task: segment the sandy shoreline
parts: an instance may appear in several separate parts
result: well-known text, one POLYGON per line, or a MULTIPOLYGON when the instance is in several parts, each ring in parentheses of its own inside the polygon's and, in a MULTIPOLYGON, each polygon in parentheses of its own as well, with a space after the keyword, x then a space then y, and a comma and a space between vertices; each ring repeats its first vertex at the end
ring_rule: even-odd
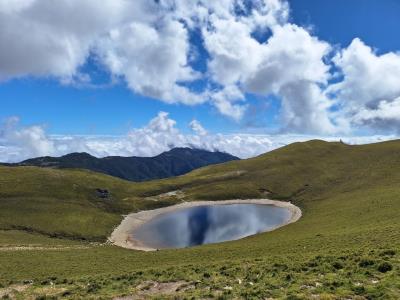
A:
POLYGON ((243 204, 256 204, 271 205, 288 209, 291 214, 291 218, 287 222, 276 227, 266 231, 271 231, 299 220, 302 215, 301 209, 289 202, 278 201, 266 199, 249 199, 247 200, 236 200, 214 201, 201 201, 185 202, 175 205, 157 209, 154 210, 142 211, 136 213, 132 213, 126 216, 121 223, 112 233, 109 240, 114 245, 130 249, 146 251, 153 251, 157 249, 148 247, 130 236, 130 232, 134 231, 138 227, 152 219, 158 215, 186 208, 198 206, 211 205, 243 204))

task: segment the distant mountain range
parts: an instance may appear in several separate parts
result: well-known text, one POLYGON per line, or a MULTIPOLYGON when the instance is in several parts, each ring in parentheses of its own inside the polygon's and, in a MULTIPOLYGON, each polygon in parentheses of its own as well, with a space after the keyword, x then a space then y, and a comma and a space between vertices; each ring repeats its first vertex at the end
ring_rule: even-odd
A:
POLYGON ((142 181, 172 177, 184 174, 201 167, 213 164, 217 164, 240 159, 230 154, 219 152, 212 152, 204 150, 187 148, 175 148, 154 157, 131 157, 111 156, 102 158, 98 158, 86 153, 73 153, 59 157, 50 157, 48 156, 30 159, 18 163, 10 164, 2 164, 9 166, 33 166, 55 168, 74 168, 85 169, 106 174, 128 180, 133 181, 142 181))

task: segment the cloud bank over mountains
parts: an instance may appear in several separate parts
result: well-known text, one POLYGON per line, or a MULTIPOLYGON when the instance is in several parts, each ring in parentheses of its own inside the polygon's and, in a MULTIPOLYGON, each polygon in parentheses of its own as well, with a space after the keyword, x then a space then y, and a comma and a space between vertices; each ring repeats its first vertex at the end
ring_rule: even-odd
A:
POLYGON ((28 76, 58 78, 62 83, 91 82, 90 74, 84 73, 83 68, 90 58, 108 71, 111 77, 123 81, 135 93, 155 98, 168 103, 182 103, 188 105, 210 103, 223 115, 240 121, 249 105, 246 96, 250 94, 265 97, 273 95, 281 102, 280 123, 282 132, 309 134, 347 134, 360 128, 398 131, 400 120, 399 114, 394 113, 400 111, 400 54, 394 52, 379 54, 356 37, 346 48, 335 47, 315 36, 310 30, 290 22, 290 7, 286 1, 274 0, 221 0, 211 1, 161 0, 157 1, 141 0, 105 0, 100 2, 93 0, 82 1, 74 0, 5 0, 0 2, 0 80, 5 81, 28 76), (203 60, 204 68, 199 67, 199 60, 203 60), (200 41, 195 43, 193 37, 200 41))
POLYGON ((379 141, 382 136, 354 137, 359 132, 392 134, 384 138, 393 138, 400 130, 400 56, 399 52, 379 53, 357 37, 343 48, 319 39, 310 29, 291 23, 289 3, 282 0, 193 0, 105 0, 100 2, 93 0, 2 0, 0 4, 0 85, 19 77, 54 78, 65 84, 95 84, 85 66, 90 62, 107 71, 111 81, 123 82, 132 92, 165 102, 189 105, 211 104, 222 115, 237 121, 241 120, 251 106, 248 96, 253 95, 269 101, 270 95, 279 102, 279 135, 228 134, 209 134, 197 119, 188 124, 194 134, 182 134, 176 127, 176 122, 162 112, 145 127, 133 130, 123 137, 48 136, 43 126, 20 127, 17 117, 6 120, 0 129, 0 161, 15 161, 38 155, 59 155, 74 151, 85 151, 97 156, 116 155, 133 155, 146 156, 155 155, 174 146, 192 146, 212 150, 226 151, 241 157, 250 157, 294 141, 318 138, 338 140, 338 136, 354 136, 343 140, 352 143, 379 141))
POLYGON ((184 134, 176 126, 176 121, 170 118, 167 112, 161 112, 144 127, 131 130, 125 136, 71 136, 47 135, 44 126, 20 126, 18 118, 14 117, 7 120, 0 127, 0 162, 18 162, 28 158, 42 156, 59 156, 73 152, 86 152, 98 157, 111 156, 154 156, 175 147, 188 147, 205 149, 211 151, 223 151, 242 158, 249 158, 295 142, 306 141, 312 139, 321 139, 329 141, 343 141, 350 144, 360 144, 376 142, 398 138, 394 135, 375 136, 353 136, 349 137, 288 134, 273 135, 257 134, 209 134, 199 121, 194 120, 187 125, 193 130, 192 134, 184 134))

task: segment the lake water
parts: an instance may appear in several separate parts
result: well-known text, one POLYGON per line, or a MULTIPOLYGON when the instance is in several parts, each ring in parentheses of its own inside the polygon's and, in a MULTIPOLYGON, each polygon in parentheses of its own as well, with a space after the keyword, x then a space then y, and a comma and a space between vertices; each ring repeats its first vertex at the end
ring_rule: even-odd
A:
POLYGON ((173 212, 162 214, 145 223, 136 229, 131 233, 134 238, 149 247, 158 249, 167 248, 180 248, 239 239, 248 236, 267 231, 285 223, 290 219, 291 215, 288 209, 270 205, 252 204, 228 204, 226 205, 220 205, 200 206, 182 209, 173 212))

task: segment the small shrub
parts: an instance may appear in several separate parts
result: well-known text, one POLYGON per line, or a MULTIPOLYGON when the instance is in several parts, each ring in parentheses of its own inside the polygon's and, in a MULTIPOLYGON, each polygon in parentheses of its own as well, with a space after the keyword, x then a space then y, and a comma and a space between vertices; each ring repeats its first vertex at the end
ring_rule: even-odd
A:
POLYGON ((387 262, 384 262, 380 264, 377 269, 378 269, 379 272, 384 273, 385 273, 392 270, 393 269, 391 264, 387 262))
POLYGON ((309 263, 308 261, 308 267, 309 267, 313 268, 318 266, 318 263, 314 261, 310 261, 309 263))
POLYGON ((291 294, 293 295, 288 295, 286 299, 289 300, 301 300, 305 298, 295 295, 291 294))
POLYGON ((331 284, 332 287, 337 288, 343 285, 343 283, 339 281, 333 281, 331 284))
POLYGON ((87 292, 90 293, 94 293, 100 289, 101 288, 100 285, 99 285, 96 283, 89 283, 88 287, 87 288, 87 292))
POLYGON ((48 279, 41 281, 40 284, 42 285, 46 285, 50 284, 50 280, 46 280, 48 279))
MULTIPOLYGON (((31 280, 23 280, 22 283, 25 284, 31 284, 34 282, 31 280)), ((0 286, 1 288, 1 283, 0 286)))
POLYGON ((363 286, 356 286, 351 289, 358 295, 364 294, 365 292, 365 287, 363 286))
POLYGON ((340 262, 337 261, 333 263, 332 266, 337 270, 343 269, 343 264, 340 262))
POLYGON ((392 250, 384 250, 386 251, 382 251, 380 254, 380 256, 394 256, 396 253, 396 251, 392 250))
POLYGON ((72 292, 67 290, 68 291, 65 291, 62 293, 62 297, 67 297, 72 295, 72 292))
POLYGON ((374 261, 370 259, 363 259, 359 262, 359 266, 364 268, 370 266, 374 265, 374 261))

